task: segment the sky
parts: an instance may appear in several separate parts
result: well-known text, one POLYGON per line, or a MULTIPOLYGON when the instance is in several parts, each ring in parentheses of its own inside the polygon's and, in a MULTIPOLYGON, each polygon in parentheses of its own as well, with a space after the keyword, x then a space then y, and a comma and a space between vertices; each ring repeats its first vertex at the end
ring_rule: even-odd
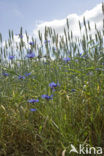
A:
POLYGON ((53 21, 57 19, 58 20, 64 19, 68 16, 74 13, 79 16, 81 15, 88 10, 90 10, 103 1, 103 0, 61 0, 57 1, 59 0, 0 0, 0 32, 2 33, 3 37, 3 38, 7 38, 8 34, 8 30, 10 29, 14 31, 14 33, 18 33, 22 25, 23 29, 28 31, 28 33, 33 33, 36 28, 37 24, 48 21, 53 21))

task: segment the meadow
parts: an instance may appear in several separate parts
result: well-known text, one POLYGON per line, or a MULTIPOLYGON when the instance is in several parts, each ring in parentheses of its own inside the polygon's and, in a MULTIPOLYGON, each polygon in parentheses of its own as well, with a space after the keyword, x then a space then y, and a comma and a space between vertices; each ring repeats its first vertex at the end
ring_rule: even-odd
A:
MULTIPOLYGON (((85 32, 82 37, 83 38, 74 37, 72 32, 70 32, 70 26, 67 19, 67 26, 64 30, 64 34, 61 36, 56 33, 55 30, 49 27, 45 27, 45 32, 43 37, 40 31, 38 32, 39 36, 37 41, 33 36, 30 41, 28 34, 21 28, 19 33, 17 36, 20 42, 15 42, 13 31, 9 30, 9 37, 3 45, 2 33, 0 36, 0 107, 0 156, 61 156, 77 155, 73 153, 69 154, 71 148, 70 145, 72 144, 77 148, 79 144, 89 145, 95 147, 100 147, 104 148, 104 43, 103 32, 98 30, 95 24, 95 29, 96 33, 92 35, 87 32, 91 32, 90 23, 84 19, 83 23, 85 27, 85 32), (24 33, 26 37, 26 42, 24 42, 24 33)), ((81 25, 79 21, 79 27, 81 32, 81 25)))

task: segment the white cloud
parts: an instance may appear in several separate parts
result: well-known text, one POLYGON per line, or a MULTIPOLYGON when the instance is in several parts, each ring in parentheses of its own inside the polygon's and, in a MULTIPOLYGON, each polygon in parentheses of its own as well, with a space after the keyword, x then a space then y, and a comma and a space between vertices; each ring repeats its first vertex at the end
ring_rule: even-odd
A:
POLYGON ((59 20, 47 21, 42 23, 38 25, 37 26, 33 31, 33 32, 36 37, 38 33, 37 33, 39 29, 42 33, 44 33, 44 29, 46 25, 47 26, 51 27, 55 29, 56 33, 61 34, 59 35, 63 34, 64 26, 66 29, 66 18, 68 18, 70 27, 70 30, 72 30, 74 35, 77 36, 81 36, 81 34, 83 35, 85 29, 84 28, 83 21, 83 17, 85 17, 86 21, 89 21, 90 23, 91 29, 91 33, 94 33, 95 32, 94 27, 95 29, 95 23, 96 23, 98 30, 102 30, 103 28, 103 21, 102 23, 103 19, 102 6, 102 4, 98 4, 96 7, 91 10, 88 10, 86 11, 81 15, 80 16, 76 14, 72 14, 68 15, 65 19, 59 20), (82 33, 80 33, 79 24, 79 20, 81 23, 82 29, 82 33))
MULTIPOLYGON (((36 26, 34 30, 33 29, 33 34, 29 35, 29 41, 31 41, 31 38, 34 33, 34 37, 37 38, 38 36, 38 30, 39 30, 43 33, 44 33, 44 29, 46 25, 47 26, 54 28, 57 34, 62 35, 64 31, 64 28, 66 28, 66 20, 68 17, 70 28, 70 32, 71 30, 73 31, 73 35, 76 36, 80 37, 85 33, 85 29, 83 23, 83 17, 85 17, 86 21, 90 21, 91 31, 92 32, 88 32, 94 34, 95 32, 95 23, 96 23, 98 30, 102 30, 103 28, 103 17, 102 8, 102 4, 98 4, 96 7, 90 10, 85 11, 82 15, 72 14, 69 15, 65 18, 61 20, 56 20, 43 22, 44 21, 36 21, 36 26), (81 22, 82 30, 80 33, 79 25, 79 21, 81 22)), ((16 47, 15 43, 19 44, 20 40, 18 36, 16 35, 14 35, 14 39, 13 46, 16 47)), ((23 36, 23 40, 25 43, 26 48, 30 48, 30 46, 27 41, 26 35, 24 33, 23 36)), ((21 15, 21 13, 17 11, 16 10, 17 15, 21 15)), ((4 48, 5 44, 5 40, 2 45, 4 48)))

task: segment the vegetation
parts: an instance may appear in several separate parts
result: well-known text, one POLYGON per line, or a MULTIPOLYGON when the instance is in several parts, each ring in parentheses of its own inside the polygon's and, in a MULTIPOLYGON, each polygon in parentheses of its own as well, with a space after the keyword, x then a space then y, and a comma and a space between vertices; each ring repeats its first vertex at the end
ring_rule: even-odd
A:
MULTIPOLYGON (((72 144, 77 148, 79 144, 89 145, 95 147, 100 147, 104 148, 104 50, 103 31, 98 31, 96 25, 95 26, 96 33, 92 35, 87 32, 91 31, 89 22, 84 19, 85 33, 82 38, 73 37, 73 32, 70 32, 70 24, 67 19, 67 26, 64 30, 64 36, 59 36, 53 28, 46 27, 44 35, 43 37, 39 30, 39 39, 37 40, 33 37, 30 39, 26 31, 23 35, 22 27, 18 36, 19 42, 15 42, 15 36, 13 35, 13 31, 9 31, 9 39, 3 43, 1 33, 0 36, 0 53, 1 57, 0 64, 0 133, 0 156, 62 156, 60 155, 68 156, 71 148, 70 145, 72 144), (24 42, 24 35, 26 36, 26 42, 24 42)), ((80 32, 81 30, 81 25, 79 21, 80 32)))

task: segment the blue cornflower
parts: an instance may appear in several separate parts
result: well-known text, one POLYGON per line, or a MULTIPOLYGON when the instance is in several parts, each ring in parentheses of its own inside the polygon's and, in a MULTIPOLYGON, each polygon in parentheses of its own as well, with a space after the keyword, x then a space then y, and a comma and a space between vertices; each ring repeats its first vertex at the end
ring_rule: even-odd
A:
POLYGON ((42 95, 43 100, 44 99, 48 99, 46 100, 52 99, 53 95, 50 96, 46 95, 42 95))
POLYGON ((23 36, 22 33, 21 35, 20 33, 19 36, 22 40, 23 36))
POLYGON ((32 52, 31 52, 27 54, 26 57, 31 58, 35 57, 35 54, 32 52))
POLYGON ((82 53, 79 53, 79 56, 82 56, 82 53))
POLYGON ((55 52, 57 50, 54 46, 53 49, 55 52))
POLYGON ((20 75, 17 77, 20 79, 25 79, 25 77, 20 75))
POLYGON ((89 55, 86 55, 88 54, 84 55, 81 57, 85 58, 89 55))
POLYGON ((30 111, 33 112, 38 110, 34 108, 31 108, 30 111))
POLYGON ((34 46, 34 42, 32 41, 28 43, 32 46, 34 46))
POLYGON ((44 42, 45 44, 50 43, 50 40, 45 40, 44 42))
POLYGON ((23 37, 23 35, 21 34, 16 34, 18 37, 22 39, 23 37))
POLYGON ((71 60, 68 56, 67 58, 63 58, 63 59, 66 63, 70 61, 71 60))
POLYGON ((9 74, 8 73, 4 73, 3 71, 2 75, 5 76, 9 76, 9 74))
POLYGON ((25 76, 27 76, 31 75, 31 73, 25 73, 25 76))
POLYGON ((82 53, 83 55, 82 51, 81 53, 77 53, 77 56, 82 57, 82 53))
POLYGON ((58 86, 60 86, 59 82, 57 83, 53 82, 52 81, 49 85, 51 89, 53 89, 58 86))
POLYGON ((97 68, 94 70, 99 71, 104 71, 104 69, 100 68, 97 68))
POLYGON ((78 62, 78 59, 76 59, 75 62, 78 62))
POLYGON ((51 88, 52 89, 58 86, 57 85, 57 84, 53 82, 52 81, 49 85, 51 88))
POLYGON ((75 89, 71 89, 71 92, 75 92, 77 90, 75 89))
POLYGON ((9 56, 9 59, 12 60, 13 60, 15 56, 11 56, 13 55, 9 56))
POLYGON ((27 101, 30 103, 34 103, 39 102, 39 99, 34 100, 36 99, 31 99, 27 101))

